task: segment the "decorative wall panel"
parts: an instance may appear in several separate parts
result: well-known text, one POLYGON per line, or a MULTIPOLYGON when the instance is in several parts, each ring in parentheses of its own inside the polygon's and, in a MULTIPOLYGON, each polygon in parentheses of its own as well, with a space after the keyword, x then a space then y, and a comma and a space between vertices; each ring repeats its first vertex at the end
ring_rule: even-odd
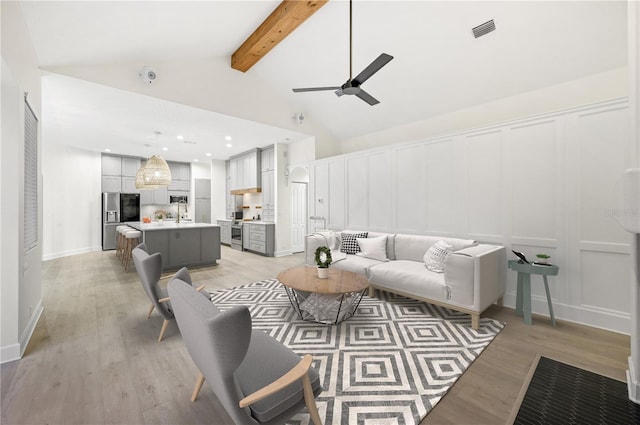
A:
POLYGON ((578 121, 580 185, 579 189, 580 199, 580 239, 584 241, 614 242, 623 243, 629 243, 629 234, 625 232, 617 222, 612 213, 614 205, 613 193, 623 171, 631 166, 630 123, 627 109, 616 108, 590 112, 578 115, 578 121))
POLYGON ((346 162, 347 174, 347 228, 354 229, 367 228, 368 224, 369 199, 368 190, 369 185, 368 160, 367 156, 361 156, 347 158, 346 162))
POLYGON ((590 251, 582 251, 581 256, 581 305, 583 306, 609 310, 613 312, 620 312, 629 313, 629 299, 630 289, 629 284, 631 280, 629 263, 629 256, 624 254, 590 251))
POLYGON ((388 231, 391 221, 392 189, 392 166, 391 154, 387 151, 368 154, 368 204, 369 229, 373 231, 388 231))
POLYGON ((394 166, 395 172, 395 211, 396 229, 401 233, 423 233, 425 226, 425 210, 426 206, 425 193, 425 167, 426 157, 424 144, 399 148, 395 150, 395 162, 394 166))
POLYGON ((461 188, 455 186, 455 169, 453 155, 453 140, 449 140, 426 144, 426 159, 425 164, 426 180, 425 184, 426 192, 426 231, 442 234, 454 233, 454 225, 453 221, 459 212, 460 205, 455 203, 455 199, 460 199, 461 188))
POLYGON ((512 234, 516 237, 555 240, 556 214, 557 210, 556 195, 563 180, 557 174, 557 163, 560 159, 556 149, 556 120, 549 120, 512 128, 509 133, 509 149, 510 155, 508 159, 511 171, 509 181, 511 188, 512 234))
POLYGON ((488 133, 475 134, 467 136, 465 141, 467 149, 467 214, 468 233, 480 239, 485 235, 495 236, 502 235, 504 218, 502 166, 502 131, 493 131, 488 133))

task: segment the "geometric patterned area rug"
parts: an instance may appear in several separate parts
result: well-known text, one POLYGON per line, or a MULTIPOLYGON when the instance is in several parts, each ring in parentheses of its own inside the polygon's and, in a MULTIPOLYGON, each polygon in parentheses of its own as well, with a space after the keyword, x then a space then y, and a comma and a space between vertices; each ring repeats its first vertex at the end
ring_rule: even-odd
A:
MULTIPOLYGON (((250 310, 254 328, 263 330, 299 354, 311 354, 314 358, 314 367, 319 371, 324 390, 316 400, 320 415, 325 425, 372 424, 418 424, 436 404, 505 325, 495 320, 483 318, 477 331, 471 328, 469 315, 383 292, 377 292, 383 299, 363 297, 355 315, 337 325, 325 325, 300 320, 291 305, 284 288, 276 278, 212 293, 212 302, 222 310, 238 305, 247 305, 250 310)), ((304 411, 291 419, 290 424, 310 424, 309 415, 304 411)))
POLYGON ((629 400, 626 383, 573 366, 538 355, 534 361, 516 404, 507 423, 522 425, 554 425, 577 424, 583 425, 634 424, 640 424, 640 406, 629 400))

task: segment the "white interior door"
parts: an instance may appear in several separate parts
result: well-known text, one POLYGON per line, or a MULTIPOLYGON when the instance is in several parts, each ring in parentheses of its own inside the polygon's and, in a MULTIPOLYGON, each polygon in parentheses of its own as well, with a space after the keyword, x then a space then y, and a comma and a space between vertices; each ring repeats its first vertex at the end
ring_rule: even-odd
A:
POLYGON ((291 182, 291 192, 292 218, 291 231, 292 239, 291 243, 292 247, 292 252, 304 252, 304 238, 306 234, 307 199, 307 183, 295 182, 291 182))

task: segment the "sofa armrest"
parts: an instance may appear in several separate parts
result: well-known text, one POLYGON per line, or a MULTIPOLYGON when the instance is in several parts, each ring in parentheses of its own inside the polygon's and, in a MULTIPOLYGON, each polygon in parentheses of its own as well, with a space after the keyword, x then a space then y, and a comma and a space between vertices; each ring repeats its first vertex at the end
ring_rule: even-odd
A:
POLYGON ((481 244, 456 251, 445 258, 445 281, 450 291, 450 300, 457 304, 463 305, 475 311, 481 312, 503 295, 506 289, 506 248, 502 246, 481 244))
MULTIPOLYGON (((316 232, 305 236, 305 264, 309 266, 315 266, 315 252, 318 247, 323 246, 327 246, 333 251, 335 247, 335 236, 334 232, 330 231, 322 231, 320 232, 316 232)), ((336 261, 336 258, 333 259, 336 261)))

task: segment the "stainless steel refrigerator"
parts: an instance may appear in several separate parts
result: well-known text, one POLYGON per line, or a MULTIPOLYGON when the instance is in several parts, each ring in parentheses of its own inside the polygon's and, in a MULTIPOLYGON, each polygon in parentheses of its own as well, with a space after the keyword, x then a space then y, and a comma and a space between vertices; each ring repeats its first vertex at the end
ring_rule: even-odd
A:
POLYGON ((116 235, 116 227, 122 223, 129 222, 140 221, 140 199, 138 194, 102 193, 102 219, 103 223, 102 234, 102 250, 111 250, 116 249, 117 240, 116 235))

